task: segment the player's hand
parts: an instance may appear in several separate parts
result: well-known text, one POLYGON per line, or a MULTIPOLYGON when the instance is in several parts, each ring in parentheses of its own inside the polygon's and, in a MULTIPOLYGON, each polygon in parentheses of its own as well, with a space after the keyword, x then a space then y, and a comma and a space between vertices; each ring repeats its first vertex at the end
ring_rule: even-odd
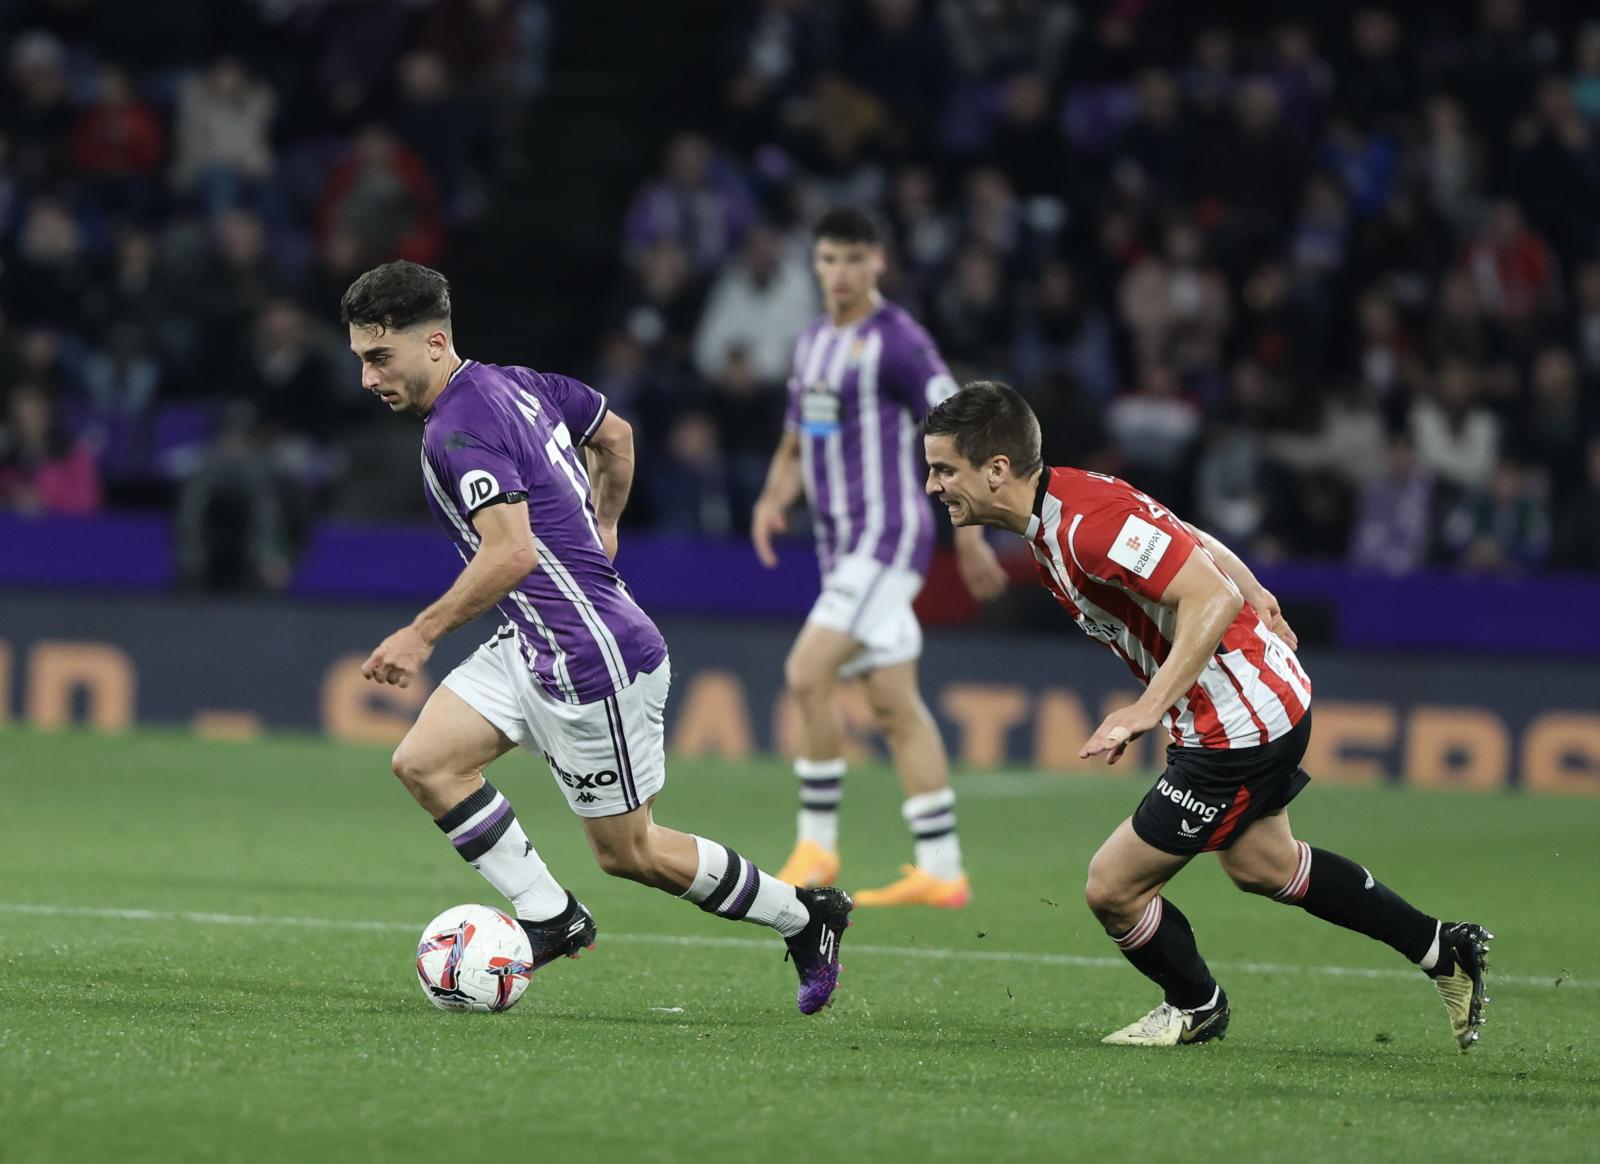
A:
POLYGON ((403 688, 408 687, 431 655, 433 647, 414 626, 408 625, 393 633, 374 649, 362 666, 362 673, 365 678, 379 683, 393 685, 403 688))
POLYGON ((618 551, 618 529, 615 522, 607 524, 602 523, 597 527, 603 547, 609 559, 614 562, 618 551))
POLYGON ((1009 579, 996 554, 986 541, 978 539, 957 539, 956 555, 958 571, 963 583, 972 595, 980 601, 990 601, 998 597, 1006 589, 1009 579))
POLYGON ((1080 759, 1088 759, 1101 754, 1107 754, 1107 764, 1114 764, 1120 759, 1130 742, 1156 726, 1160 717, 1150 715, 1136 704, 1116 710, 1107 717, 1079 752, 1080 759))
POLYGON ((1251 604, 1260 619, 1270 630, 1281 638, 1291 650, 1297 649, 1298 643, 1297 636, 1283 616, 1278 600, 1271 592, 1262 587, 1257 595, 1252 599, 1251 604))
POLYGON ((770 569, 778 566, 778 558, 772 547, 772 538, 774 534, 787 532, 788 525, 785 511, 764 497, 757 500, 752 517, 751 538, 761 564, 770 569))

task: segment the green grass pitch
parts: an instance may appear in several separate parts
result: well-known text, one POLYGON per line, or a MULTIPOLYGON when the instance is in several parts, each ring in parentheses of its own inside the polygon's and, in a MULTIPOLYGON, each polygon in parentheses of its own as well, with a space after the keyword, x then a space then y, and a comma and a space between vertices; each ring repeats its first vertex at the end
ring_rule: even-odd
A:
MULTIPOLYGON (((1384 947, 1231 888, 1208 858, 1172 886, 1235 1005, 1226 1042, 1173 1051, 1102 1048, 1097 1039, 1158 1001, 1094 926, 1081 902, 1082 871, 1098 840, 1135 804, 1137 780, 972 773, 958 778, 960 822, 976 899, 965 911, 861 912, 844 946, 845 984, 832 1011, 808 1020, 793 1011, 793 973, 766 930, 710 919, 681 901, 600 875, 542 763, 510 756, 495 775, 553 868, 593 908, 602 929, 596 952, 538 973, 522 1003, 504 1016, 453 1015, 429 1007, 415 985, 411 955, 422 922, 460 900, 499 903, 387 774, 385 752, 290 736, 233 745, 155 731, 115 738, 7 731, 0 747, 0 1161, 534 1159, 645 1161, 839 1160, 1590 1160, 1600 1133, 1600 802, 1311 787, 1292 813, 1300 836, 1354 857, 1425 909, 1482 921, 1497 933, 1488 1025, 1475 1052, 1458 1054, 1430 985, 1384 947)), ((783 764, 675 764, 657 818, 726 841, 772 869, 791 840, 793 789, 783 764)), ((909 850, 890 773, 874 767, 848 777, 843 842, 846 888, 888 880, 909 850)))

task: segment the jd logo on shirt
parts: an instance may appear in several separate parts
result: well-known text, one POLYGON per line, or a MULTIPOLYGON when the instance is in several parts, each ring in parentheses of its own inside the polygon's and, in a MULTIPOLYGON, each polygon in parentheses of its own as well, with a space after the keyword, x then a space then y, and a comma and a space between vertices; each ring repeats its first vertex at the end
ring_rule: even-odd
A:
POLYGON ((463 503, 469 510, 477 508, 501 492, 496 478, 489 472, 482 470, 472 470, 461 477, 459 487, 463 503))

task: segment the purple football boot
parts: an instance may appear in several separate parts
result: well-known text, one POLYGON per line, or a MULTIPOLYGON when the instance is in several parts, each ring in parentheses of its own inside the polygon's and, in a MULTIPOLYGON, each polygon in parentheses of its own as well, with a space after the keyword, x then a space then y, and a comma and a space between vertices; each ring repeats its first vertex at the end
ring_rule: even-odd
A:
POLYGON ((810 920, 800 933, 786 940, 789 957, 793 959, 799 979, 796 1001, 801 1014, 813 1014, 830 1005, 840 972, 840 947, 853 905, 851 898, 835 886, 816 889, 796 889, 797 898, 809 909, 810 920))

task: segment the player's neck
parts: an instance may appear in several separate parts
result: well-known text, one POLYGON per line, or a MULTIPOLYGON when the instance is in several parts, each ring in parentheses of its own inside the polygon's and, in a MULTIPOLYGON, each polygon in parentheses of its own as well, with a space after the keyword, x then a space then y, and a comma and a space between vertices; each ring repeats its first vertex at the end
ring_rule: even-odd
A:
POLYGON ((875 288, 860 300, 854 303, 847 309, 841 309, 830 305, 828 312, 831 324, 836 328, 844 328, 861 321, 877 311, 882 306, 883 298, 875 288))
POLYGON ((1023 480, 1011 480, 997 492, 990 519, 987 523, 1025 537, 1034 516, 1034 505, 1043 469, 1023 480))
POLYGON ((426 416, 430 413, 440 397, 466 362, 458 355, 452 346, 441 366, 443 377, 430 390, 418 410, 421 415, 426 416))

